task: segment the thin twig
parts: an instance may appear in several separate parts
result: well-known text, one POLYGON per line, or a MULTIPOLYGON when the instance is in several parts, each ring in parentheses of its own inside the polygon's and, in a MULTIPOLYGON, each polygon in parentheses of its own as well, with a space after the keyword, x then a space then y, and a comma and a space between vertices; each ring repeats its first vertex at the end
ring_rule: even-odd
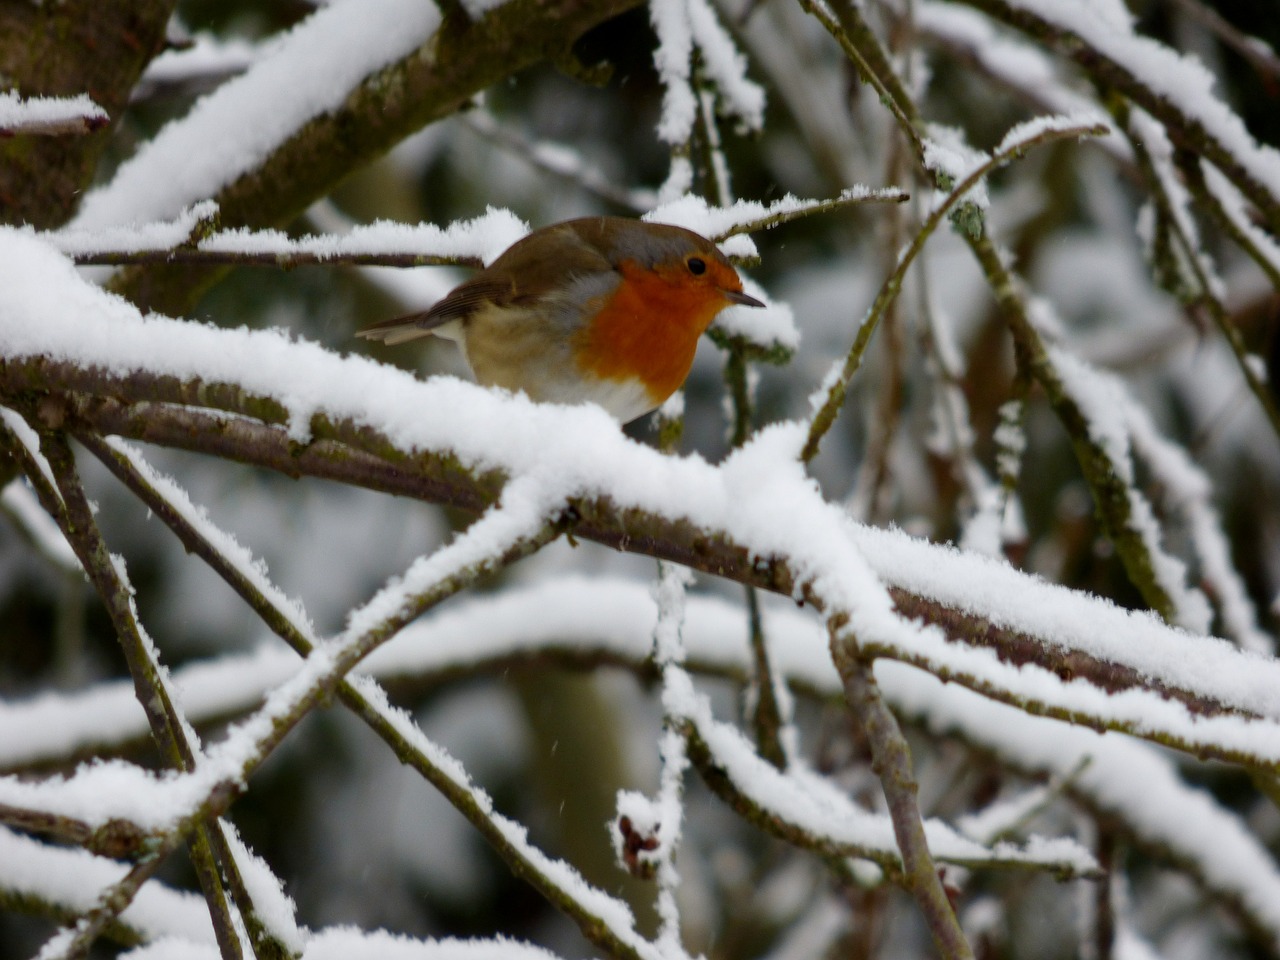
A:
POLYGON ((761 756, 778 769, 785 769, 789 760, 782 736, 784 724, 778 689, 785 681, 777 672, 769 655, 767 639, 764 629, 757 588, 746 584, 745 589, 749 619, 749 636, 752 664, 751 693, 755 702, 751 717, 757 749, 761 756))
MULTIPOLYGON (((1200 300, 1229 346, 1247 386, 1257 401, 1273 431, 1280 438, 1280 409, 1268 383, 1259 375, 1242 336, 1225 305, 1213 294, 1195 251, 1182 230, 1174 222, 1173 229, 1200 288, 1200 300)), ((1265 256, 1225 211, 1220 200, 1207 186, 1199 159, 1182 151, 1176 151, 1174 159, 1192 193, 1205 204, 1216 221, 1232 238, 1266 272, 1276 288, 1280 290, 1280 275, 1275 264, 1265 256)), ((1157 182, 1152 185, 1158 202, 1168 205, 1168 198, 1157 182)))
MULTIPOLYGON (((184 727, 133 611, 132 593, 107 550, 82 487, 69 444, 62 433, 46 429, 37 420, 42 452, 57 484, 57 490, 48 489, 44 471, 32 462, 22 443, 13 437, 7 441, 13 454, 26 463, 28 476, 48 510, 58 522, 107 609, 132 676, 138 699, 148 717, 154 739, 167 762, 177 770, 193 770, 197 751, 186 738, 184 727)), ((190 855, 205 896, 221 952, 227 960, 238 960, 243 954, 216 861, 227 863, 232 859, 217 819, 210 816, 189 839, 190 855)), ((74 949, 68 948, 65 957, 84 956, 92 940, 76 941, 74 949)), ((106 918, 114 921, 119 911, 106 918)))
POLYGON ((832 656, 841 675, 847 702, 866 737, 872 753, 872 766, 880 780, 902 859, 902 883, 914 897, 928 925, 935 944, 945 960, 971 960, 973 955, 940 878, 937 867, 930 853, 918 804, 910 750, 895 717, 882 698, 872 673, 871 664, 859 651, 857 641, 849 632, 844 618, 837 614, 829 620, 832 656))
POLYGON ((822 438, 834 422, 847 393, 848 386, 860 366, 866 350, 880 322, 900 291, 906 272, 943 220, 983 178, 1000 167, 1020 157, 1029 149, 1048 143, 1088 136, 1101 136, 1108 132, 1106 127, 1096 124, 1083 124, 1067 127, 1043 129, 1028 137, 1020 139, 994 154, 956 185, 926 219, 898 259, 896 267, 883 283, 863 321, 842 367, 827 388, 824 401, 811 416, 809 435, 801 455, 806 462, 816 455, 822 438))
MULTIPOLYGON (((1174 599, 1156 574, 1156 559, 1141 530, 1133 522, 1132 488, 1122 480, 1123 470, 1105 446, 1091 435, 1089 422, 1077 398, 1070 393, 1030 315, 1027 300, 1019 282, 988 235, 981 229, 964 229, 959 232, 976 257, 997 300, 1012 335, 1019 360, 1043 388, 1056 415, 1068 432, 1078 461, 1093 496, 1104 534, 1111 540, 1129 576, 1149 606, 1168 622, 1175 622, 1178 613, 1174 599)), ((857 43, 828 16, 816 14, 845 50, 865 46, 871 53, 858 53, 854 61, 865 74, 877 64, 889 71, 888 58, 869 29, 860 29, 857 43)), ((833 371, 826 400, 811 420, 810 442, 805 447, 806 460, 816 453, 815 441, 831 424, 820 425, 820 418, 834 420, 847 388, 846 380, 833 371)), ((917 147, 919 164, 926 166, 918 135, 913 125, 919 112, 910 104, 893 110, 904 132, 917 147)), ((984 9, 998 7, 1003 14, 1013 17, 1003 0, 967 0, 984 9)), ((856 369, 862 348, 855 344, 845 365, 856 369)), ((1168 113, 1148 107, 1148 111, 1163 117, 1168 113)), ((885 89, 885 81, 877 79, 878 89, 885 89)), ((1272 207, 1280 212, 1280 199, 1272 207)), ((981 227, 981 221, 966 226, 981 227)))
MULTIPOLYGON (((590 931, 603 927, 601 919, 559 882, 559 877, 544 871, 511 841, 503 826, 495 821, 492 810, 479 802, 469 784, 462 783, 402 733, 398 720, 371 691, 376 689, 369 679, 358 687, 345 678, 334 689, 341 702, 383 739, 395 754, 432 784, 472 823, 518 876, 524 877, 552 903, 573 919, 591 937, 590 931)), ((203 559, 255 612, 265 624, 299 654, 307 657, 317 643, 307 626, 245 574, 245 570, 215 546, 208 536, 136 465, 134 452, 117 448, 92 433, 76 433, 79 440, 174 533, 186 550, 203 559)))
POLYGON ((71 259, 79 265, 126 265, 169 264, 254 266, 267 266, 285 269, 314 265, 329 266, 387 266, 394 267, 443 266, 447 265, 479 267, 484 265, 479 257, 420 254, 392 251, 325 253, 284 247, 277 251, 256 251, 248 249, 214 249, 198 246, 179 246, 155 249, 103 250, 72 254, 71 259))

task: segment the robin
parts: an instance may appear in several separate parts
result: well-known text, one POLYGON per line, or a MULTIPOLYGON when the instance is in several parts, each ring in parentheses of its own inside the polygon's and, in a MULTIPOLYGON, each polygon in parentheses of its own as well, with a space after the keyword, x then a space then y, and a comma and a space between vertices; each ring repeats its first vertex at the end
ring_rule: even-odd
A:
POLYGON ((382 322, 358 332, 358 336, 394 345, 432 334, 457 341, 478 382, 528 394, 533 400, 566 403, 595 402, 624 424, 660 406, 688 377, 698 340, 721 310, 731 304, 761 307, 765 304, 743 292, 737 271, 710 240, 683 228, 617 217, 592 217, 561 222, 532 232, 428 310, 382 322))

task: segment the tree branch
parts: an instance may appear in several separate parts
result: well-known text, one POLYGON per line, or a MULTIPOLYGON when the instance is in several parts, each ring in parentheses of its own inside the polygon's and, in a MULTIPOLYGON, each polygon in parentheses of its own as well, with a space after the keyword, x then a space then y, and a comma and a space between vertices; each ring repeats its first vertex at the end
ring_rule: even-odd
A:
MULTIPOLYGON (((351 172, 380 157, 406 137, 464 107, 476 94, 536 63, 555 58, 588 29, 637 5, 640 0, 509 0, 475 21, 449 15, 423 47, 371 76, 349 94, 342 106, 312 119, 282 144, 256 169, 223 188, 216 197, 223 227, 264 227, 284 224, 322 197, 351 172)), ((158 265, 123 270, 113 287, 141 307, 182 316, 222 273, 217 267, 158 265)))
POLYGON ((936 946, 945 960, 972 960, 973 954, 942 884, 937 867, 930 853, 918 804, 910 749, 892 712, 884 701, 872 674, 871 663, 859 652, 856 639, 849 634, 843 615, 836 615, 829 624, 833 659, 841 675, 847 703, 866 736, 872 755, 872 768, 880 779, 902 859, 903 884, 915 898, 928 925, 936 946))

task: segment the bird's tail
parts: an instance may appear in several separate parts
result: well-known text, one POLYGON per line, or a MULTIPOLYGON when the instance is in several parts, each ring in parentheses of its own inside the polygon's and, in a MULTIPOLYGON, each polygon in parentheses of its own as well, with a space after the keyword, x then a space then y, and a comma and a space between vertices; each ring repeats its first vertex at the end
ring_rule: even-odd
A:
POLYGON ((424 311, 379 322, 356 332, 356 336, 369 340, 382 342, 388 345, 396 345, 438 333, 440 328, 433 326, 428 326, 423 323, 427 315, 424 311))

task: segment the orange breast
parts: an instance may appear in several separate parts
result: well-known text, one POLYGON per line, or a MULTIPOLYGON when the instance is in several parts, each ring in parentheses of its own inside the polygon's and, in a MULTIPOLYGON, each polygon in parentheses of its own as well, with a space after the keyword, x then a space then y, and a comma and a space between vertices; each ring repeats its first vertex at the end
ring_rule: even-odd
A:
POLYGON ((662 402, 684 383, 692 364, 698 339, 726 303, 719 291, 702 284, 680 283, 626 261, 619 267, 623 280, 592 323, 581 331, 574 355, 581 369, 599 378, 615 380, 640 379, 656 405, 662 402))

